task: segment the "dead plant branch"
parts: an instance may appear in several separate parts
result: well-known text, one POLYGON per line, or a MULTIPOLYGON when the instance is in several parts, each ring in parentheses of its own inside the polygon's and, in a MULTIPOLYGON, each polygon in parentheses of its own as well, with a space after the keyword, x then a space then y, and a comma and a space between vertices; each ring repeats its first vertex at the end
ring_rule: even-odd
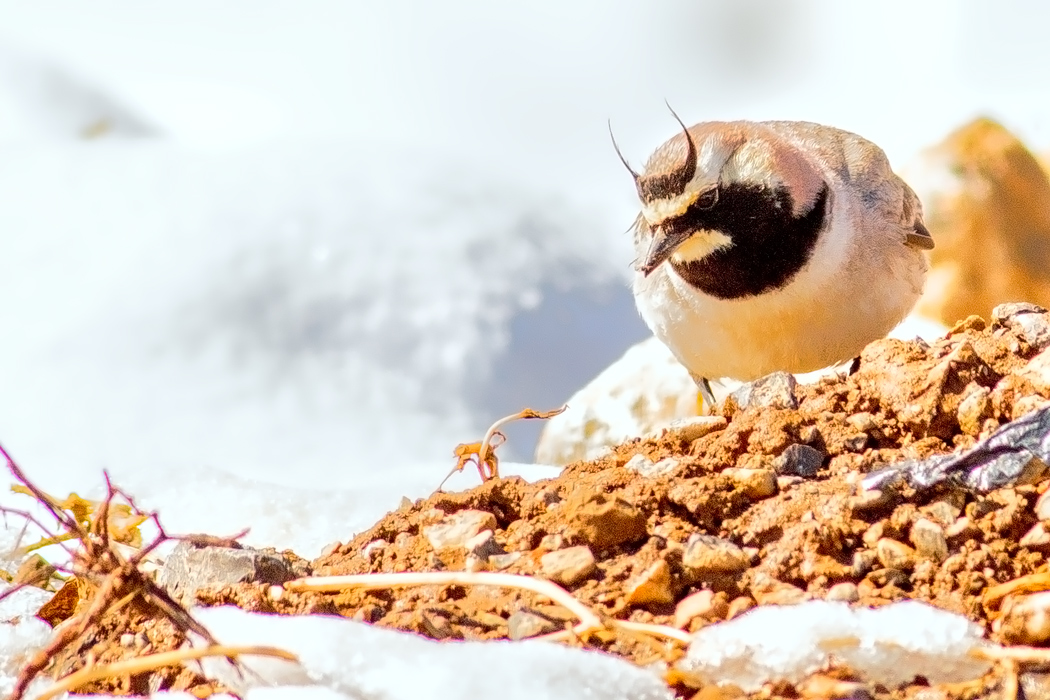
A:
POLYGON ((248 655, 273 657, 298 663, 298 656, 280 648, 261 646, 249 646, 243 647, 214 645, 200 648, 189 648, 149 655, 102 666, 88 665, 62 679, 44 691, 36 700, 48 700, 64 692, 75 690, 91 682, 117 676, 143 673, 184 662, 213 656, 231 658, 248 655))

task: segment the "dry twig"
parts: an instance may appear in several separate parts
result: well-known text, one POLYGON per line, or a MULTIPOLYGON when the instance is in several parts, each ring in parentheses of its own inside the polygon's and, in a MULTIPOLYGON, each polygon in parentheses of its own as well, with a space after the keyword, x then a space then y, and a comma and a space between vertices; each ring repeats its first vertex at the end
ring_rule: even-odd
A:
POLYGON ((687 645, 691 638, 686 632, 670 627, 610 619, 603 621, 601 617, 577 599, 568 591, 550 581, 522 575, 486 572, 432 572, 380 573, 341 576, 311 577, 293 580, 284 584, 285 590, 300 591, 335 592, 353 588, 367 590, 430 585, 489 585, 530 591, 545 596, 570 611, 580 620, 570 629, 541 636, 536 639, 551 641, 570 641, 575 638, 586 639, 611 627, 676 641, 687 645))
POLYGON ((192 660, 215 656, 234 658, 244 655, 267 656, 297 662, 299 657, 289 652, 278 648, 261 646, 242 647, 228 646, 210 646, 199 648, 189 648, 149 655, 102 666, 95 666, 92 662, 48 688, 34 700, 48 700, 63 692, 75 690, 91 682, 117 676, 137 674, 192 660))
MULTIPOLYGON (((1 445, 0 453, 7 461, 8 468, 22 486, 19 490, 32 496, 52 515, 63 532, 50 540, 65 548, 71 559, 69 571, 92 588, 94 593, 82 609, 60 625, 49 643, 29 660, 18 676, 10 700, 20 700, 29 685, 61 652, 83 640, 89 631, 108 615, 136 600, 170 622, 183 636, 194 632, 212 646, 218 646, 217 640, 176 601, 140 568, 144 560, 162 544, 177 538, 166 533, 156 513, 143 513, 129 495, 114 486, 105 472, 106 497, 93 507, 93 512, 85 512, 87 502, 77 497, 60 502, 45 493, 29 480, 1 445), (152 521, 158 533, 153 541, 140 547, 133 555, 125 556, 117 544, 134 539, 129 533, 145 521, 152 521), (64 542, 76 540, 80 545, 75 549, 69 548, 64 542), (121 522, 117 529, 111 511, 121 522), (118 497, 124 502, 115 502, 118 497)), ((28 518, 46 533, 47 529, 26 514, 28 518)))
POLYGON ((447 480, 455 473, 463 470, 467 464, 475 465, 483 482, 499 477, 498 460, 495 451, 506 439, 499 429, 512 421, 527 419, 548 419, 565 412, 567 405, 550 411, 542 412, 530 408, 526 408, 519 412, 500 419, 491 425, 481 441, 474 443, 462 443, 456 446, 454 453, 457 459, 457 463, 435 490, 440 491, 447 480), (497 443, 493 442, 497 437, 501 440, 497 443))

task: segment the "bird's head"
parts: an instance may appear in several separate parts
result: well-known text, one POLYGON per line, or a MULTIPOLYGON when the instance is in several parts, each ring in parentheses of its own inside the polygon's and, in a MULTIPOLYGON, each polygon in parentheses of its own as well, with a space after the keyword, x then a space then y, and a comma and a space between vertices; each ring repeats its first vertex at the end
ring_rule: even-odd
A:
MULTIPOLYGON (((741 237, 771 235, 779 218, 786 220, 807 215, 826 188, 823 176, 793 145, 760 124, 751 122, 704 122, 689 128, 675 115, 683 131, 660 146, 650 157, 642 174, 634 171, 616 148, 616 152, 633 177, 642 206, 638 224, 644 253, 637 262, 637 269, 647 276, 668 260, 679 265, 693 263, 742 243, 741 237)), ((759 241, 749 240, 751 247, 759 241)))

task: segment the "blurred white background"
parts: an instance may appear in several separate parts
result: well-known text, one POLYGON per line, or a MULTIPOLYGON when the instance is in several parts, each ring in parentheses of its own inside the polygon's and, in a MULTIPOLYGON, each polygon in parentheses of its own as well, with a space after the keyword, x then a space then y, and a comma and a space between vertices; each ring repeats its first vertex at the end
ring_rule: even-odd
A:
MULTIPOLYGON (((526 405, 551 409, 645 334, 627 290, 633 187, 610 147, 605 120, 611 119, 624 153, 636 164, 676 130, 664 98, 689 122, 729 118, 815 120, 855 131, 882 145, 898 166, 963 122, 982 113, 1000 119, 1038 151, 1050 146, 1048 6, 1043 2, 771 0, 499 3, 459 0, 438 3, 232 0, 156 3, 1 0, 0 5, 0 440, 44 483, 60 490, 96 485, 102 467, 144 481, 206 469, 256 483, 343 486, 446 460, 456 442, 474 440, 491 420, 526 405)), ((506 455, 528 458, 537 429, 512 430, 506 455)))

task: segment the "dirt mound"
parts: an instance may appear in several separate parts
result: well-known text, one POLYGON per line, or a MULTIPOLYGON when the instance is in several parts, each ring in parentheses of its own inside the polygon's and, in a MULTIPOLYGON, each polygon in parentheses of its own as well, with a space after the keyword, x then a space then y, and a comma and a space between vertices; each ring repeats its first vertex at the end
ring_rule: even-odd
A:
MULTIPOLYGON (((571 464, 556 478, 529 484, 517 478, 495 479, 464 493, 439 493, 403 506, 345 544, 335 544, 306 567, 315 575, 470 570, 526 574, 556 580, 587 606, 611 618, 674 626, 689 632, 735 616, 756 605, 826 598, 873 606, 914 598, 963 615, 983 626, 992 640, 1032 642, 996 622, 1000 606, 987 604, 987 590, 1045 569, 1050 536, 1041 537, 1037 501, 1050 482, 1013 485, 981 495, 946 482, 919 492, 910 487, 865 491, 857 488, 864 476, 889 464, 967 449, 1011 420, 1049 403, 1025 366, 1042 348, 1049 315, 1028 309, 1023 324, 1002 310, 993 325, 971 316, 934 344, 886 339, 869 345, 851 375, 828 377, 815 384, 773 388, 774 396, 729 399, 722 411, 726 422, 709 421, 706 434, 687 441, 687 432, 674 429, 657 438, 630 440, 600 459, 571 464)), ((324 593, 280 591, 258 584, 239 584, 197 594, 199 603, 286 614, 337 614, 438 639, 522 638, 565 628, 569 613, 526 592, 454 585, 367 592, 324 593)), ((132 611, 97 634, 93 651, 99 659, 142 651, 140 639, 166 649, 182 640, 152 640, 159 631, 141 612, 132 611)), ((589 645, 643 664, 668 660, 666 648, 645 636, 618 633, 588 641, 589 645)), ((1000 682, 993 674, 980 686, 938 690, 938 697, 971 696, 1000 682)), ((799 696, 806 688, 772 687, 765 695, 799 696)), ((920 684, 895 694, 908 696, 922 689, 920 684)), ((838 669, 835 678, 851 678, 848 670, 838 669)), ((193 688, 183 675, 176 685, 193 688)))

